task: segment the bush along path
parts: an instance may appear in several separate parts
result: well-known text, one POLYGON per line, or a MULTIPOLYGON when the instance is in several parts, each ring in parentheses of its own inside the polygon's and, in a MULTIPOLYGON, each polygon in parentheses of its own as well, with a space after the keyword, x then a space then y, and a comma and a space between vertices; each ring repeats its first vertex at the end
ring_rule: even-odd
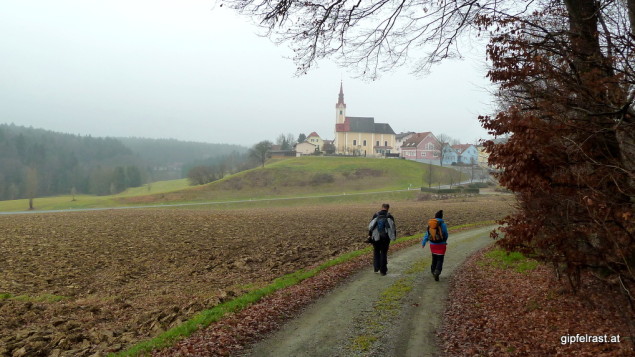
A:
MULTIPOLYGON (((389 287, 403 275, 412 275, 417 268, 417 264, 429 264, 429 251, 421 249, 418 244, 420 235, 400 239, 397 244, 391 245, 389 267, 390 271, 387 277, 372 274, 370 249, 324 264, 319 267, 308 268, 298 274, 308 274, 316 269, 320 272, 289 287, 281 289, 269 294, 243 309, 238 308, 226 313, 222 318, 212 318, 212 324, 195 332, 169 331, 158 338, 136 346, 119 355, 139 355, 154 349, 152 354, 156 356, 220 356, 252 353, 254 347, 249 347, 245 351, 246 346, 267 336, 275 340, 276 336, 269 333, 280 329, 283 322, 289 320, 298 315, 300 310, 310 304, 343 281, 347 282, 344 287, 356 282, 362 277, 377 285, 374 289, 379 302, 379 291, 386 291, 389 300, 399 295, 389 292, 389 287), (401 251, 410 252, 412 256, 399 263, 401 251), (418 262, 423 256, 427 263, 418 262), (155 349, 161 346, 172 346, 161 349, 155 349), (190 336, 184 339, 179 336, 190 336)), ((360 350, 367 352, 372 350, 372 346, 363 342, 365 334, 358 334, 345 341, 346 346, 341 347, 351 351, 360 350)), ((487 244, 491 241, 487 236, 492 227, 478 229, 481 244, 487 244)), ((330 318, 329 324, 333 333, 340 334, 334 323, 338 321, 349 321, 344 315, 342 319, 330 318)), ((479 224, 456 227, 451 233, 492 223, 484 222, 479 224)), ((449 273, 455 263, 449 260, 446 266, 449 273)), ((198 325, 201 319, 191 322, 184 325, 198 325)), ((316 352, 309 348, 305 352, 313 356, 316 352)), ((314 306, 334 295, 332 292, 327 298, 319 300, 314 306)), ((364 303, 371 307, 375 300, 364 303)), ((457 257, 465 258, 465 254, 456 254, 457 257)), ((207 326, 210 322, 204 322, 199 325, 207 326)), ((439 286, 446 285, 443 278, 439 286)), ((458 234, 453 238, 459 243, 458 234)), ((417 281, 424 278, 420 273, 417 281)), ((213 315, 208 311, 201 314, 213 315)))

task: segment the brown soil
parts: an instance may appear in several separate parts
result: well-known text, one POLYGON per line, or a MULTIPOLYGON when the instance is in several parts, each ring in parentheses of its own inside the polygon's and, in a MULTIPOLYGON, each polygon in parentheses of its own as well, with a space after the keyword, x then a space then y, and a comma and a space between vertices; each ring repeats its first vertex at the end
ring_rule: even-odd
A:
MULTIPOLYGON (((278 208, 225 211, 199 210, 119 210, 0 216, 0 294, 6 293, 23 298, 0 299, 0 356, 86 356, 98 353, 118 351, 179 324, 196 313, 270 281, 279 276, 322 262, 345 252, 365 248, 365 226, 377 207, 366 205, 346 205, 335 207, 278 208), (48 295, 62 296, 63 300, 56 302, 39 299, 48 295)), ((453 225, 500 218, 511 210, 509 197, 486 198, 430 202, 400 202, 393 205, 400 236, 412 235, 423 230, 423 219, 440 208, 444 209, 448 224, 453 225)))

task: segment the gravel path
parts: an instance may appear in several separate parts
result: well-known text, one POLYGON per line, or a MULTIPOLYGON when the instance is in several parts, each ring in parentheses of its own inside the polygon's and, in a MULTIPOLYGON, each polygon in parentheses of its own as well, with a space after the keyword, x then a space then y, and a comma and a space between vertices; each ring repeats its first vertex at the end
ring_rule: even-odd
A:
POLYGON ((387 277, 373 273, 372 267, 353 276, 346 282, 310 306, 297 318, 288 322, 283 328, 243 351, 242 356, 437 356, 438 352, 435 341, 444 306, 443 302, 448 294, 448 281, 452 273, 470 254, 492 243, 489 233, 494 227, 490 226, 451 235, 442 275, 439 282, 435 282, 429 270, 431 259, 428 246, 424 249, 417 245, 389 255, 387 277))

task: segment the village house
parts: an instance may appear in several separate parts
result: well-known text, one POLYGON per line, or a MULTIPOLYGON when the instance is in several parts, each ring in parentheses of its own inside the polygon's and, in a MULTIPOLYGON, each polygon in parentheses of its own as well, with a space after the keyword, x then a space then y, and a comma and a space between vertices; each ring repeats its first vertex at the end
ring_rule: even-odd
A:
POLYGON ((310 143, 316 146, 318 151, 321 151, 323 147, 324 143, 324 140, 315 132, 311 132, 313 133, 309 134, 305 141, 306 142, 310 143))
POLYGON ((400 133, 395 135, 396 142, 397 152, 399 155, 399 157, 403 157, 401 154, 401 148, 405 141, 409 139, 415 134, 417 133, 413 132, 406 132, 404 133, 400 133))
POLYGON ((295 145, 296 156, 310 155, 314 154, 318 150, 318 146, 315 144, 306 141, 302 142, 295 145))
POLYGON ((478 163, 478 149, 474 145, 470 144, 460 144, 458 145, 454 145, 452 146, 456 151, 458 155, 456 163, 466 164, 470 165, 478 163))
POLYGON ((446 166, 450 165, 455 164, 458 162, 459 154, 456 149, 451 146, 450 144, 446 143, 443 146, 441 154, 441 164, 446 166))
POLYGON ((344 101, 343 87, 341 83, 338 101, 336 104, 336 119, 334 144, 337 154, 381 157, 392 152, 397 150, 396 143, 395 133, 388 123, 375 123, 374 118, 370 117, 350 117, 346 116, 346 105, 344 101))
POLYGON ((409 139, 405 140, 401 146, 401 157, 406 159, 435 164, 439 164, 440 156, 440 149, 441 145, 438 139, 430 132, 425 132, 421 133, 414 133, 409 139))
POLYGON ((271 149, 267 152, 271 158, 285 158, 289 157, 296 156, 296 154, 294 150, 282 149, 282 145, 272 145, 271 149))

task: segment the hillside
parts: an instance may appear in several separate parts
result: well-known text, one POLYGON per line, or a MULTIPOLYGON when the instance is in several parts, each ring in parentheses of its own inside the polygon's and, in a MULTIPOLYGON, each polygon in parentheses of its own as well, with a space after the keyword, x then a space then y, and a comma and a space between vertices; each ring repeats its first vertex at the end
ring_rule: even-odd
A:
POLYGON ((335 194, 414 189, 428 185, 431 176, 433 186, 459 181, 459 172, 453 169, 432 166, 432 175, 430 175, 430 166, 412 161, 393 159, 350 158, 330 157, 299 157, 270 162, 263 168, 257 168, 241 172, 209 184, 163 194, 122 198, 118 201, 125 204, 163 202, 204 201, 218 201, 247 199, 335 194))

